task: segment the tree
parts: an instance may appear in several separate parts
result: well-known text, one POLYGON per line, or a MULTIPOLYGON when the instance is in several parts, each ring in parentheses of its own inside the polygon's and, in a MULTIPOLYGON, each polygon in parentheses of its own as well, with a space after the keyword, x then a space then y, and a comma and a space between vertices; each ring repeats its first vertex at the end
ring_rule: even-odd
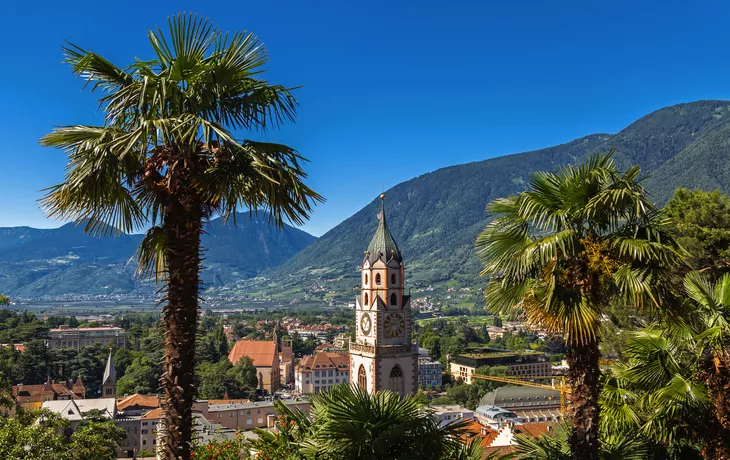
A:
MULTIPOLYGON (((518 460, 567 460, 572 458, 569 445, 570 427, 561 426, 555 430, 537 437, 529 435, 518 435, 514 437, 515 445, 514 452, 506 456, 506 458, 518 460)), ((616 433, 603 436, 599 456, 603 460, 645 460, 649 458, 649 450, 645 442, 633 433, 616 433)))
POLYGON ((712 414, 709 420, 709 444, 706 452, 713 458, 730 458, 730 349, 725 345, 730 338, 730 276, 727 272, 714 284, 710 282, 708 275, 703 275, 697 272, 691 272, 685 276, 684 285, 692 306, 691 310, 695 315, 694 327, 696 332, 694 336, 700 373, 712 402, 712 414))
POLYGON ((126 431, 122 428, 116 426, 113 421, 82 421, 74 431, 71 436, 68 448, 71 460, 106 459, 116 459, 116 449, 119 447, 126 436, 126 431))
POLYGON ((69 438, 65 434, 70 428, 69 422, 53 412, 43 410, 20 413, 16 417, 3 419, 0 425, 0 459, 45 460, 51 458, 55 460, 112 460, 116 458, 116 451, 125 435, 125 431, 109 420, 101 422, 95 421, 81 421, 69 438))
POLYGON ((227 380, 226 385, 229 396, 233 398, 250 398, 255 394, 258 382, 257 372, 252 360, 249 356, 244 356, 231 368, 226 373, 227 380))
POLYGON ((146 394, 157 393, 159 374, 156 366, 144 354, 138 353, 138 355, 127 368, 123 376, 117 380, 116 391, 118 395, 128 395, 138 393, 146 394))
POLYGON ((162 319, 165 333, 164 366, 161 382, 165 400, 164 437, 158 448, 161 458, 189 459, 193 419, 195 344, 197 324, 201 253, 200 238, 204 222, 216 215, 235 219, 238 208, 267 211, 273 224, 283 226, 285 221, 301 224, 321 197, 304 184, 303 157, 292 148, 278 144, 235 139, 233 131, 273 129, 295 117, 297 102, 288 88, 270 84, 259 77, 268 58, 264 46, 252 33, 225 34, 204 17, 180 14, 170 18, 168 35, 158 28, 149 32, 154 58, 119 68, 98 54, 69 43, 63 50, 73 73, 85 79, 92 89, 104 91, 99 100, 106 117, 103 126, 71 126, 58 128, 41 138, 41 145, 63 149, 70 157, 64 182, 50 188, 40 204, 51 217, 84 222, 86 232, 104 235, 146 229, 138 254, 140 272, 164 280, 162 319))
POLYGON ((672 231, 678 241, 691 255, 689 262, 692 268, 699 270, 706 269, 726 271, 730 268, 730 199, 718 190, 711 192, 678 188, 665 208, 666 214, 672 221, 672 231))
POLYGON ((618 298, 644 311, 658 311, 666 306, 665 297, 670 297, 667 285, 670 271, 681 263, 681 256, 668 230, 668 220, 651 204, 639 179, 640 170, 637 165, 621 174, 612 160, 612 153, 591 156, 581 165, 560 168, 553 172, 539 172, 532 175, 529 190, 518 195, 495 200, 486 209, 496 217, 479 236, 476 243, 479 257, 485 266, 481 274, 490 278, 485 293, 486 303, 495 314, 524 315, 528 323, 563 333, 567 343, 568 379, 572 394, 569 415, 572 421, 570 440, 573 459, 597 460, 599 449, 598 431, 599 423, 599 318, 612 299, 618 298))
POLYGON ((222 399, 228 388, 228 371, 232 369, 232 365, 226 360, 215 363, 205 362, 196 367, 197 393, 199 398, 204 399, 222 399))
POLYGON ((8 296, 0 294, 0 305, 8 305, 10 301, 10 299, 8 296))
MULTIPOLYGON (((462 421, 439 427, 438 423, 432 416, 432 409, 422 406, 416 396, 401 397, 391 391, 380 391, 373 395, 359 389, 342 384, 334 386, 329 392, 321 392, 312 396, 310 413, 311 421, 303 414, 293 412, 283 404, 277 401, 277 409, 289 427, 293 421, 298 430, 284 440, 284 444, 277 444, 271 435, 261 440, 264 445, 254 443, 254 447, 269 449, 274 452, 283 447, 288 456, 292 451, 285 446, 295 443, 299 446, 299 453, 306 458, 356 458, 361 460, 390 459, 454 459, 481 458, 481 452, 471 446, 472 450, 464 449, 461 437, 465 435, 464 429, 466 422, 462 421)), ((273 456, 269 458, 298 458, 273 456)))
POLYGON ((217 324, 212 337, 212 342, 216 351, 219 360, 227 358, 229 351, 228 341, 224 331, 223 319, 220 319, 217 324))

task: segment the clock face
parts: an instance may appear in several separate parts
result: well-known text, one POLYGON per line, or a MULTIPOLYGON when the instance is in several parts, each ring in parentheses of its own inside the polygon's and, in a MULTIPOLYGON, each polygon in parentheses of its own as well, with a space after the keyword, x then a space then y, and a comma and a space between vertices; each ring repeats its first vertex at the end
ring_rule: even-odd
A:
POLYGON ((403 316, 399 313, 392 313, 386 317, 385 322, 384 328, 387 335, 391 337, 395 337, 403 335, 405 328, 405 322, 403 316))
POLYGON ((371 324, 372 326, 370 315, 367 313, 363 313, 361 317, 360 324, 361 330, 364 336, 365 335, 369 335, 371 330, 371 324))

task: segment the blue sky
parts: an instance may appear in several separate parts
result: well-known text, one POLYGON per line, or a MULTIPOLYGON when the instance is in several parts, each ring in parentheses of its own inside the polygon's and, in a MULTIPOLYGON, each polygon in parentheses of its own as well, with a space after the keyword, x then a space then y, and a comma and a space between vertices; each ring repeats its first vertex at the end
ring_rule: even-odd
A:
POLYGON ((41 189, 61 181, 65 162, 62 152, 38 147, 37 139, 56 125, 100 122, 94 95, 81 92, 81 84, 60 61, 63 38, 101 53, 117 64, 126 65, 135 57, 151 57, 145 32, 178 11, 195 11, 212 18, 222 30, 250 30, 261 37, 270 51, 269 81, 289 85, 304 85, 296 94, 301 104, 298 122, 266 137, 292 146, 309 158, 309 184, 327 198, 303 229, 319 236, 395 184, 441 167, 549 146, 595 132, 616 132, 640 116, 667 105, 701 99, 730 99, 730 35, 727 31, 730 1, 614 1, 606 2, 568 1, 311 1, 217 2, 158 1, 126 6, 126 2, 40 1, 0 5, 0 37, 6 45, 0 81, 0 125, 4 129, 0 150, 0 226, 54 227, 60 224, 46 219, 36 206, 41 189))

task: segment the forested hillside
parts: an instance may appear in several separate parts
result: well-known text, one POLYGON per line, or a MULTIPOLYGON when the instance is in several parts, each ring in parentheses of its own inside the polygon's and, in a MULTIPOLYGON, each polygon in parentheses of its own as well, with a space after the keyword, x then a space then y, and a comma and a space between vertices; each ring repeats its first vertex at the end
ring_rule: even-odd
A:
MULTIPOLYGON (((661 205, 669 199, 676 187, 730 190, 730 101, 699 101, 661 109, 638 120, 616 134, 593 134, 559 146, 440 169, 399 184, 386 192, 386 204, 389 226, 405 256, 409 284, 416 287, 456 277, 474 285, 479 269, 473 249, 475 237, 488 221, 484 206, 491 200, 524 190, 532 172, 575 162, 592 153, 616 149, 616 160, 620 166, 641 165, 643 174, 649 175, 646 184, 654 200, 661 205)), ((330 231, 270 275, 276 289, 294 291, 320 284, 345 287, 357 285, 357 269, 364 250, 377 225, 378 200, 375 196, 373 202, 330 231)))

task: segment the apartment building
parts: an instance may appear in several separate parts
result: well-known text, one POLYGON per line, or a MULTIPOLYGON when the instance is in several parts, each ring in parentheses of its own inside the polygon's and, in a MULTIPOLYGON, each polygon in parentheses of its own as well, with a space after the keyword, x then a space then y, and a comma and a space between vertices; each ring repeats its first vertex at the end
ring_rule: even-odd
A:
POLYGON ((520 352, 488 351, 476 353, 468 353, 456 355, 450 363, 450 372, 456 378, 462 378, 467 385, 472 383, 472 376, 480 366, 502 366, 507 367, 508 375, 523 378, 552 375, 552 367, 547 354, 540 352, 520 352))
POLYGON ((341 383, 349 383, 350 361, 349 353, 321 351, 315 355, 304 357, 298 366, 295 373, 295 389, 300 394, 315 393, 324 390, 329 389, 334 385, 341 383))
POLYGON ((46 342, 47 346, 52 349, 61 348, 73 348, 77 350, 98 343, 102 343, 119 348, 124 348, 127 344, 127 333, 122 328, 114 327, 72 328, 66 325, 63 325, 58 328, 50 329, 48 335, 46 342))

